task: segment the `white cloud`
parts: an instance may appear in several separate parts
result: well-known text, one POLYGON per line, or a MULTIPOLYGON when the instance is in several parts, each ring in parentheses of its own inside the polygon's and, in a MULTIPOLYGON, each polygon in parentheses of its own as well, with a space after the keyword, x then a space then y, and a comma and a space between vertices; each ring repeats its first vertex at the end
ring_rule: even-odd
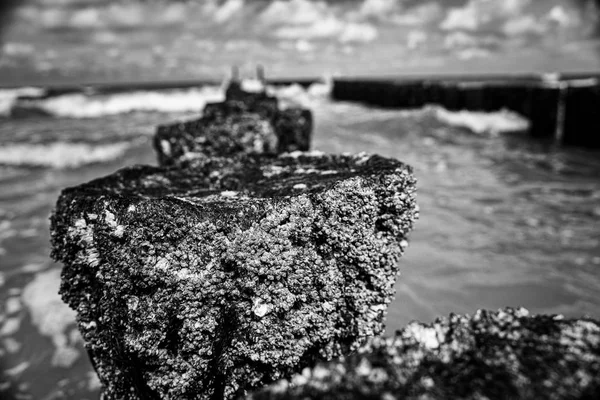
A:
POLYGON ((25 7, 20 13, 23 18, 33 25, 38 25, 45 29, 53 29, 68 26, 70 18, 70 13, 66 10, 56 8, 40 9, 36 7, 25 7))
POLYGON ((33 2, 42 4, 47 5, 74 6, 91 5, 96 4, 96 5, 104 3, 110 3, 111 0, 34 0, 33 2))
POLYGON ((509 36, 520 36, 528 34, 541 34, 545 32, 546 28, 543 23, 533 16, 531 15, 524 15, 513 19, 506 21, 502 28, 503 33, 509 36))
POLYGON ((279 27, 273 34, 280 39, 293 40, 307 40, 330 39, 336 39, 343 43, 371 42, 379 35, 377 29, 371 25, 366 23, 345 23, 334 17, 330 17, 325 19, 317 21, 311 24, 286 26, 279 27))
POLYGON ((398 25, 411 26, 422 25, 433 22, 441 17, 443 10, 439 3, 432 2, 413 7, 396 14, 391 17, 392 22, 398 25))
POLYGON ((347 12, 346 19, 351 21, 388 22, 404 26, 414 26, 426 24, 440 18, 443 14, 443 8, 437 1, 428 1, 406 8, 403 0, 363 0, 358 8, 347 12))
POLYGON ((245 4, 245 0, 227 0, 223 5, 216 9, 213 17, 215 22, 219 23, 223 23, 229 20, 241 12, 245 4))
POLYGON ((275 32, 275 36, 285 39, 324 39, 334 37, 340 34, 344 28, 343 22, 333 16, 329 16, 312 22, 307 24, 295 24, 280 26, 275 32))
POLYGON ((412 30, 414 31, 410 31, 407 37, 407 47, 410 49, 415 49, 419 47, 424 43, 427 41, 428 37, 427 33, 424 32, 419 30, 412 30))
POLYGON ((384 19, 389 18, 390 14, 393 14, 400 10, 400 5, 398 0, 364 0, 358 10, 358 15, 363 18, 384 19))
POLYGON ((465 48, 469 47, 473 47, 477 45, 477 38, 470 34, 461 31, 457 31, 449 34, 445 37, 444 42, 444 47, 447 49, 465 48))
POLYGON ((69 26, 76 28, 95 28, 99 27, 103 25, 102 19, 98 9, 90 8, 84 8, 73 12, 69 20, 69 26))
POLYGON ((317 21, 332 17, 333 13, 325 3, 321 2, 315 2, 307 0, 289 0, 291 1, 276 0, 269 5, 261 14, 259 18, 264 24, 275 25, 310 25, 317 21))
POLYGON ((364 23, 346 23, 339 35, 339 42, 345 43, 370 42, 374 40, 378 37, 378 31, 375 27, 370 24, 364 23))
POLYGON ((495 1, 494 3, 497 4, 498 10, 500 15, 508 16, 512 16, 517 15, 523 11, 531 2, 531 0, 503 0, 499 1, 495 1))
POLYGON ((472 7, 466 6, 462 8, 454 8, 449 11, 447 16, 442 22, 440 26, 444 30, 468 30, 472 31, 477 29, 479 26, 479 19, 476 10, 472 7))
POLYGON ((518 15, 513 18, 506 21, 502 27, 502 32, 510 37, 521 36, 530 34, 541 35, 548 33, 551 29, 566 29, 578 26, 581 22, 577 12, 573 9, 566 9, 562 6, 558 5, 551 8, 546 15, 537 17, 533 15, 529 14, 518 15))
POLYGON ((460 60, 467 60, 488 58, 497 53, 497 48, 501 45, 502 41, 498 37, 491 35, 484 35, 462 31, 454 31, 446 36, 443 43, 444 49, 448 50, 460 60))
POLYGON ((471 48, 477 47, 484 48, 497 48, 502 42, 497 36, 491 35, 486 35, 474 34, 462 31, 456 31, 447 35, 444 40, 444 48, 449 50, 471 48))
POLYGON ((1 49, 0 54, 4 54, 8 56, 27 56, 33 53, 35 49, 34 46, 28 43, 12 42, 6 42, 1 49))
POLYGON ((572 10, 567 11, 565 8, 559 5, 556 5, 549 11, 546 17, 548 21, 552 22, 561 27, 567 27, 574 26, 580 23, 579 16, 572 10))
POLYGON ((482 26, 495 21, 507 20, 521 15, 531 2, 531 0, 470 0, 462 7, 456 7, 450 9, 446 17, 440 24, 440 28, 444 30, 461 30, 474 31, 480 29, 482 26))
MULTIPOLYGON (((39 26, 44 29, 82 29, 123 28, 152 27, 170 25, 182 22, 187 18, 186 7, 183 3, 174 3, 165 5, 134 3, 116 3, 110 4, 70 8, 61 6, 48 6, 44 7, 32 6, 23 7, 19 12, 20 17, 34 26, 39 26)), ((59 4, 54 1, 50 4, 59 4)))
POLYGON ((102 30, 96 32, 92 35, 92 39, 95 43, 104 44, 109 44, 113 45, 117 43, 118 43, 118 36, 114 33, 110 31, 102 30))
POLYGON ((302 39, 301 39, 297 41, 296 40, 295 47, 296 51, 303 53, 310 52, 314 51, 315 47, 312 43, 306 40, 302 39))
POLYGON ((488 58, 492 56, 492 54, 489 50, 485 49, 477 48, 467 48, 469 49, 464 49, 457 52, 457 57, 462 60, 468 60, 477 59, 488 58))
POLYGON ((348 21, 341 18, 335 13, 333 8, 321 1, 295 0, 286 1, 276 0, 263 10, 259 17, 259 21, 277 38, 289 40, 304 40, 335 39, 343 43, 370 42, 378 36, 378 30, 370 23, 348 21))

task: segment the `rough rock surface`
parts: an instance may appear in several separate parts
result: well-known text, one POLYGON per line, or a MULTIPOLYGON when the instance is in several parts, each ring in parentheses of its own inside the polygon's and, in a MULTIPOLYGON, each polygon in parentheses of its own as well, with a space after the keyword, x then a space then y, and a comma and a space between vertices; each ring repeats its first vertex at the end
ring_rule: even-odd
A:
POLYGON ((498 312, 478 311, 473 317, 453 315, 446 319, 439 319, 431 324, 412 323, 389 339, 379 337, 371 339, 353 355, 327 363, 322 363, 295 376, 289 381, 280 381, 249 397, 254 400, 277 399, 540 399, 600 399, 600 326, 598 320, 565 320, 561 317, 544 315, 530 316, 527 310, 509 308, 498 312))
POLYGON ((357 348, 367 337, 382 333, 386 309, 393 296, 399 260, 418 212, 415 202, 415 182, 409 167, 395 160, 366 155, 340 156, 294 152, 277 157, 255 155, 231 158, 202 158, 190 163, 186 169, 136 166, 62 192, 52 219, 53 258, 64 263, 61 291, 64 300, 77 311, 79 327, 108 399, 219 399, 236 397, 298 371, 320 359, 330 359, 357 348))
POLYGON ((158 127, 154 140, 154 146, 158 154, 159 164, 165 166, 178 164, 188 159, 210 156, 227 156, 241 153, 276 154, 285 152, 309 150, 312 131, 312 114, 310 110, 301 108, 291 108, 279 111, 277 99, 262 93, 245 93, 241 91, 233 94, 229 93, 225 102, 206 104, 202 118, 158 127))

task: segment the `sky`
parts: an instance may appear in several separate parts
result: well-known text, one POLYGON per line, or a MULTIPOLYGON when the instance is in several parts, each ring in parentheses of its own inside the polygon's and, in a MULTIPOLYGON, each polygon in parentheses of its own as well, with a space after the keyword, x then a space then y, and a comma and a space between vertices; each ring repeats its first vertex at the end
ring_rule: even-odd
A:
POLYGON ((271 77, 317 77, 330 74, 350 76, 363 75, 452 74, 574 72, 600 72, 599 2, 592 0, 343 0, 336 1, 290 0, 201 0, 175 1, 145 0, 26 0, 14 3, 12 11, 1 10, 0 84, 133 81, 154 80, 221 79, 232 64, 239 64, 243 70, 252 71, 256 63, 263 63, 271 77))

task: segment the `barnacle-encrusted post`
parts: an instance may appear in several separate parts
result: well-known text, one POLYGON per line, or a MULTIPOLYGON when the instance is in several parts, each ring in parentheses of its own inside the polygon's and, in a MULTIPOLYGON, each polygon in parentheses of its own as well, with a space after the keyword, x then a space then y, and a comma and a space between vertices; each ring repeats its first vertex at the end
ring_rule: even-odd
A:
MULTIPOLYGON (((281 108, 277 98, 268 94, 265 90, 257 92, 247 92, 243 90, 234 70, 231 81, 226 91, 226 97, 223 102, 209 103, 205 106, 201 118, 182 122, 159 126, 153 141, 160 165, 178 165, 191 159, 212 156, 232 156, 245 153, 266 154, 279 154, 284 152, 309 151, 313 126, 312 111, 306 108, 298 107, 281 108)), ((258 78, 264 86, 264 72, 260 67, 257 71, 258 78)))
POLYGON ((370 155, 338 156, 297 152, 279 156, 203 157, 182 168, 136 166, 62 192, 52 219, 53 257, 64 263, 61 291, 64 300, 77 311, 80 330, 103 385, 106 399, 201 399, 232 398, 298 371, 320 359, 330 359, 357 348, 366 338, 383 332, 386 309, 393 296, 399 260, 418 212, 415 202, 415 181, 410 168, 398 161, 370 155))

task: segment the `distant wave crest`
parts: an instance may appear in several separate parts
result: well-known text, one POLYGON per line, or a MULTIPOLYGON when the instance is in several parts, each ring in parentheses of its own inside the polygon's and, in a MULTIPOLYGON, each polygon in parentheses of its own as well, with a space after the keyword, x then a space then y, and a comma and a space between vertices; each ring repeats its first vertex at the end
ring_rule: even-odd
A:
POLYGON ((526 131, 529 127, 530 123, 528 119, 514 112, 505 109, 494 112, 488 112, 468 111, 464 110, 455 112, 447 110, 441 107, 431 107, 436 118, 442 122, 449 125, 468 129, 477 134, 485 134, 496 135, 504 133, 517 132, 526 131))
POLYGON ((513 111, 504 109, 490 112, 462 110, 458 111, 451 111, 439 105, 430 104, 420 108, 401 109, 369 108, 363 106, 358 103, 346 102, 339 102, 334 105, 335 114, 347 119, 351 119, 353 123, 362 123, 395 118, 423 120, 424 124, 426 119, 433 120, 445 125, 465 129, 482 136, 495 136, 506 133, 524 132, 530 128, 530 121, 525 117, 513 111))
MULTIPOLYGON (((216 86, 203 86, 205 87, 174 90, 139 91, 105 94, 72 93, 46 98, 22 98, 22 92, 7 92, 5 104, 1 103, 4 98, 0 97, 0 109, 0 115, 9 116, 45 115, 58 117, 75 118, 96 118, 133 112, 161 112, 165 113, 202 111, 206 103, 224 101, 224 91, 222 87, 216 86)), ((314 98, 328 93, 329 84, 313 84, 309 89, 305 89, 298 85, 294 85, 282 87, 269 87, 267 91, 281 98, 283 105, 291 104, 310 106, 314 98)), ((255 86, 256 82, 247 82, 246 86, 255 86)))
POLYGON ((20 87, 22 88, 6 89, 0 89, 0 115, 5 117, 10 116, 13 108, 17 103, 19 99, 26 98, 34 98, 43 96, 45 94, 45 90, 40 88, 32 87, 20 87))
POLYGON ((314 83, 307 88, 305 88, 297 84, 287 85, 289 86, 271 87, 266 88, 268 93, 275 96, 279 99, 281 107, 284 108, 292 106, 298 106, 308 108, 312 108, 316 106, 320 100, 328 98, 330 93, 331 93, 332 83, 328 78, 325 82, 314 83))
POLYGON ((64 169, 78 167, 83 165, 106 162, 116 159, 124 155, 128 148, 132 146, 135 142, 123 142, 111 144, 95 144, 68 142, 56 142, 48 144, 34 144, 24 143, 8 144, 0 147, 0 165, 6 165, 30 167, 48 167, 58 169, 64 169))
POLYGON ((198 111, 202 109, 207 102, 223 100, 224 94, 221 88, 214 86, 208 86, 200 88, 192 88, 184 90, 156 91, 140 91, 109 94, 90 95, 82 93, 73 93, 42 99, 36 99, 19 102, 14 106, 20 109, 18 113, 22 114, 28 110, 32 113, 41 113, 58 117, 81 118, 95 118, 104 116, 122 114, 136 111, 153 112, 177 112, 198 111))

